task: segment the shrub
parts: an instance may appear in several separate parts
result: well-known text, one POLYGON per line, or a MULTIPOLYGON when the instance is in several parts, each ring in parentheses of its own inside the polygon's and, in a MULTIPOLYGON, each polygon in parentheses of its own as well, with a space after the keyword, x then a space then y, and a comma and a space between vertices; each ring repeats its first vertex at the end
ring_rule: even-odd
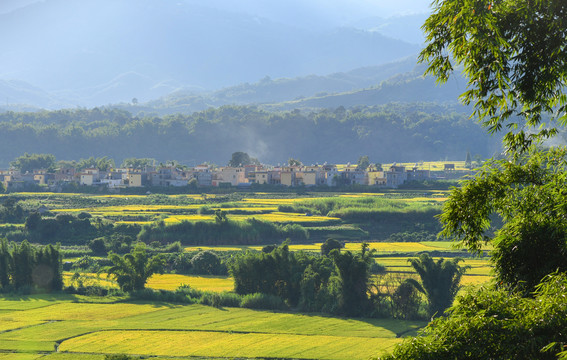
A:
POLYGON ((204 292, 201 297, 199 304, 211 306, 218 308, 226 306, 227 307, 239 307, 242 301, 242 297, 238 294, 227 292, 218 293, 214 292, 204 292))
POLYGON ((255 293, 243 296, 241 301, 240 306, 244 308, 254 309, 277 310, 284 310, 288 309, 281 297, 273 295, 261 293, 255 293))

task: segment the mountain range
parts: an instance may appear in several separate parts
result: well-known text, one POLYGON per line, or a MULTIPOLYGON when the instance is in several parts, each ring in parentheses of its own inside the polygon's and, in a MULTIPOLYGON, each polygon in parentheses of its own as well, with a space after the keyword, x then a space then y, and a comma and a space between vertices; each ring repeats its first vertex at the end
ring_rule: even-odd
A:
POLYGON ((130 101, 134 98, 144 102, 178 91, 207 92, 269 78, 287 79, 323 76, 386 64, 416 54, 420 48, 416 27, 423 15, 416 14, 389 18, 369 17, 357 20, 350 18, 341 26, 336 22, 305 28, 305 21, 291 22, 291 17, 273 16, 261 17, 245 11, 238 12, 226 5, 220 7, 219 2, 136 0, 58 0, 28 1, 26 6, 6 5, 0 13, 0 37, 3 47, 0 57, 0 102, 8 105, 25 104, 43 108, 58 108, 78 106, 90 107, 130 101), (387 36, 388 32, 401 34, 397 39, 387 36))

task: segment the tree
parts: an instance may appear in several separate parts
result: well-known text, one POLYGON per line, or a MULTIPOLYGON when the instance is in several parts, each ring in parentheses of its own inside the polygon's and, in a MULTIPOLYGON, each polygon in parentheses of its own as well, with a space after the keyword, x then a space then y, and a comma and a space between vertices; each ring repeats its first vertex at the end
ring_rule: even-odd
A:
POLYGON ((504 0, 492 1, 466 0, 434 0, 433 13, 426 21, 423 27, 426 38, 426 46, 420 54, 420 60, 430 63, 426 72, 432 74, 441 82, 446 82, 456 64, 463 65, 464 74, 468 81, 468 90, 460 96, 466 105, 474 102, 474 112, 492 134, 506 127, 508 131, 504 138, 508 150, 524 152, 533 143, 556 134, 556 128, 545 126, 535 129, 549 115, 549 121, 564 124, 567 120, 567 98, 563 92, 567 82, 567 53, 564 49, 567 36, 567 2, 560 0, 504 0))
POLYGON ((17 158, 9 164, 10 166, 21 171, 23 173, 30 172, 30 174, 34 170, 44 169, 45 170, 53 171, 56 163, 55 156, 51 154, 31 154, 25 153, 24 155, 17 158))
POLYGON ((110 159, 106 157, 98 158, 91 157, 87 159, 80 159, 77 165, 78 170, 82 170, 88 168, 96 168, 101 171, 108 171, 116 166, 113 159, 110 159))
POLYGON ((33 284, 45 290, 52 291, 59 291, 63 289, 62 255, 58 246, 54 246, 50 244, 42 248, 36 250, 36 259, 33 274, 33 284))
POLYGON ((567 358, 562 346, 567 340, 564 330, 566 314, 565 289, 567 285, 565 273, 549 275, 550 267, 541 260, 563 265, 559 271, 565 271, 566 221, 562 219, 566 202, 563 190, 566 178, 565 149, 538 151, 533 145, 557 133, 553 123, 566 124, 567 96, 563 93, 567 78, 567 54, 564 50, 567 40, 567 2, 560 0, 501 0, 489 2, 472 0, 435 0, 434 11, 424 25, 427 45, 420 55, 420 60, 430 62, 427 72, 436 76, 440 82, 446 81, 453 69, 453 62, 463 65, 470 89, 461 96, 466 104, 474 103, 474 113, 492 133, 508 128, 503 141, 511 157, 486 163, 479 175, 466 181, 460 189, 453 189, 442 213, 443 236, 456 238, 473 252, 480 252, 482 243, 490 241, 496 246, 493 258, 499 283, 490 289, 471 292, 459 299, 447 318, 437 320, 419 337, 406 342, 385 359, 548 359, 567 358), (500 214, 503 224, 493 238, 491 230, 493 213, 500 214), (547 116, 551 124, 542 124, 547 116))
POLYGON ((465 167, 469 169, 472 169, 472 160, 471 156, 470 151, 467 151, 465 163, 465 167))
POLYGON ((5 238, 0 238, 0 287, 4 288, 9 285, 11 268, 12 259, 12 255, 8 244, 8 240, 5 238))
POLYGON ((300 160, 292 158, 289 158, 288 161, 288 165, 291 167, 299 167, 303 166, 303 164, 300 160))
POLYGON ((123 291, 132 291, 143 290, 147 281, 153 274, 163 272, 164 265, 164 261, 161 255, 156 255, 150 258, 146 251, 145 244, 138 244, 131 252, 123 256, 110 252, 108 258, 113 264, 112 266, 105 268, 109 276, 114 276, 118 284, 123 291))
POLYGON ((26 219, 25 224, 25 229, 30 232, 37 231, 40 226, 42 217, 40 213, 36 211, 30 213, 26 219))
POLYGON ((334 249, 338 249, 339 250, 339 252, 342 247, 342 246, 341 242, 335 239, 331 238, 329 238, 322 244, 321 245, 321 255, 326 256, 334 249))
POLYGON ((234 152, 232 155, 231 159, 228 164, 228 166, 233 167, 239 167, 249 165, 259 165, 259 161, 257 159, 250 157, 247 153, 243 152, 234 152))
POLYGON ((373 260, 372 255, 374 251, 369 249, 368 243, 362 243, 360 252, 354 254, 350 251, 346 251, 342 253, 335 249, 330 254, 336 268, 338 284, 339 285, 338 300, 339 311, 350 316, 364 315, 370 306, 368 294, 370 276, 369 267, 373 260))
POLYGON ((365 171, 370 165, 369 157, 366 155, 359 157, 357 164, 357 170, 361 171, 365 171))
POLYGON ((460 287, 460 281, 463 275, 468 268, 457 265, 463 259, 459 258, 448 260, 441 258, 435 261, 429 254, 425 253, 416 258, 407 260, 415 270, 420 278, 420 283, 412 279, 407 279, 415 288, 426 296, 428 301, 428 312, 430 316, 441 315, 452 303, 460 287))
POLYGON ((156 163, 155 159, 149 158, 128 158, 123 160, 121 167, 126 168, 139 169, 143 169, 148 166, 152 166, 156 163))
POLYGON ((222 224, 226 224, 228 223, 228 219, 227 214, 226 212, 220 209, 217 209, 215 212, 215 223, 220 225, 222 224))
POLYGON ((20 288, 33 285, 33 273, 35 262, 35 254, 33 249, 26 239, 19 245, 14 245, 12 256, 13 261, 12 274, 12 281, 15 288, 20 288))
POLYGON ((222 273, 221 268, 221 262, 219 257, 216 253, 212 251, 206 250, 198 253, 191 259, 191 263, 193 270, 194 274, 211 275, 216 275, 222 273))
POLYGON ((567 207, 567 195, 564 190, 567 166, 566 149, 551 149, 545 152, 533 150, 516 163, 505 160, 494 160, 489 162, 472 178, 463 183, 463 187, 453 189, 445 204, 440 219, 443 224, 442 236, 459 240, 461 244, 474 252, 480 252, 483 243, 490 242, 495 246, 491 256, 495 266, 496 280, 500 283, 528 295, 546 275, 556 270, 567 271, 567 207), (493 232, 495 214, 501 219, 502 225, 497 231, 493 232))

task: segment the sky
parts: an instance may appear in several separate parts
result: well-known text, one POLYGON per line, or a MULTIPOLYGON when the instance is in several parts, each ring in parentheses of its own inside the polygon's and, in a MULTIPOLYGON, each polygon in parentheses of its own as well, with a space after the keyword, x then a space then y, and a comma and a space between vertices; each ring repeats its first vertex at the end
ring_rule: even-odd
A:
MULTIPOLYGON (((223 9, 255 15, 282 22, 306 25, 305 17, 323 19, 330 25, 344 25, 361 18, 378 16, 379 17, 387 17, 405 14, 422 13, 428 12, 430 7, 430 0, 307 0, 187 0, 192 2, 216 6, 223 9)), ((1 0, 0 5, 0 13, 5 13, 35 2, 40 2, 46 0, 1 0)), ((174 2, 181 0, 162 0, 174 2)))
MULTIPOLYGON (((134 88, 148 89, 147 94, 135 96, 147 100, 181 87, 212 90, 245 82, 254 82, 266 76, 274 78, 304 76, 312 74, 323 75, 376 65, 408 56, 419 46, 422 34, 419 28, 428 11, 430 0, 90 0, 0 0, 0 39, 4 49, 0 53, 0 80, 23 81, 38 88, 30 91, 57 92, 56 97, 73 98, 95 97, 92 102, 123 100, 123 95, 131 99, 134 88), (396 47, 379 36, 407 42, 398 46, 410 49, 399 54, 396 47), (411 19, 382 19, 418 13, 411 19)), ((13 92, 13 84, 6 92, 13 92)))

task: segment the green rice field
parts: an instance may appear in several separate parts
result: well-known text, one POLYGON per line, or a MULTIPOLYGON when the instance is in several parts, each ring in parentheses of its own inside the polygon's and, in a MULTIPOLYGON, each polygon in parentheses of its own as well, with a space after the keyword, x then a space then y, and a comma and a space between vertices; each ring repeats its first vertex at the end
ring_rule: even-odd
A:
POLYGON ((346 319, 314 314, 300 314, 257 311, 239 308, 216 308, 199 305, 178 305, 147 303, 98 303, 99 298, 64 295, 57 296, 4 297, 0 299, 0 343, 1 359, 102 359, 102 355, 121 353, 151 357, 184 359, 204 357, 209 358, 248 358, 363 359, 378 355, 401 341, 400 336, 414 333, 424 322, 378 319, 346 319))

